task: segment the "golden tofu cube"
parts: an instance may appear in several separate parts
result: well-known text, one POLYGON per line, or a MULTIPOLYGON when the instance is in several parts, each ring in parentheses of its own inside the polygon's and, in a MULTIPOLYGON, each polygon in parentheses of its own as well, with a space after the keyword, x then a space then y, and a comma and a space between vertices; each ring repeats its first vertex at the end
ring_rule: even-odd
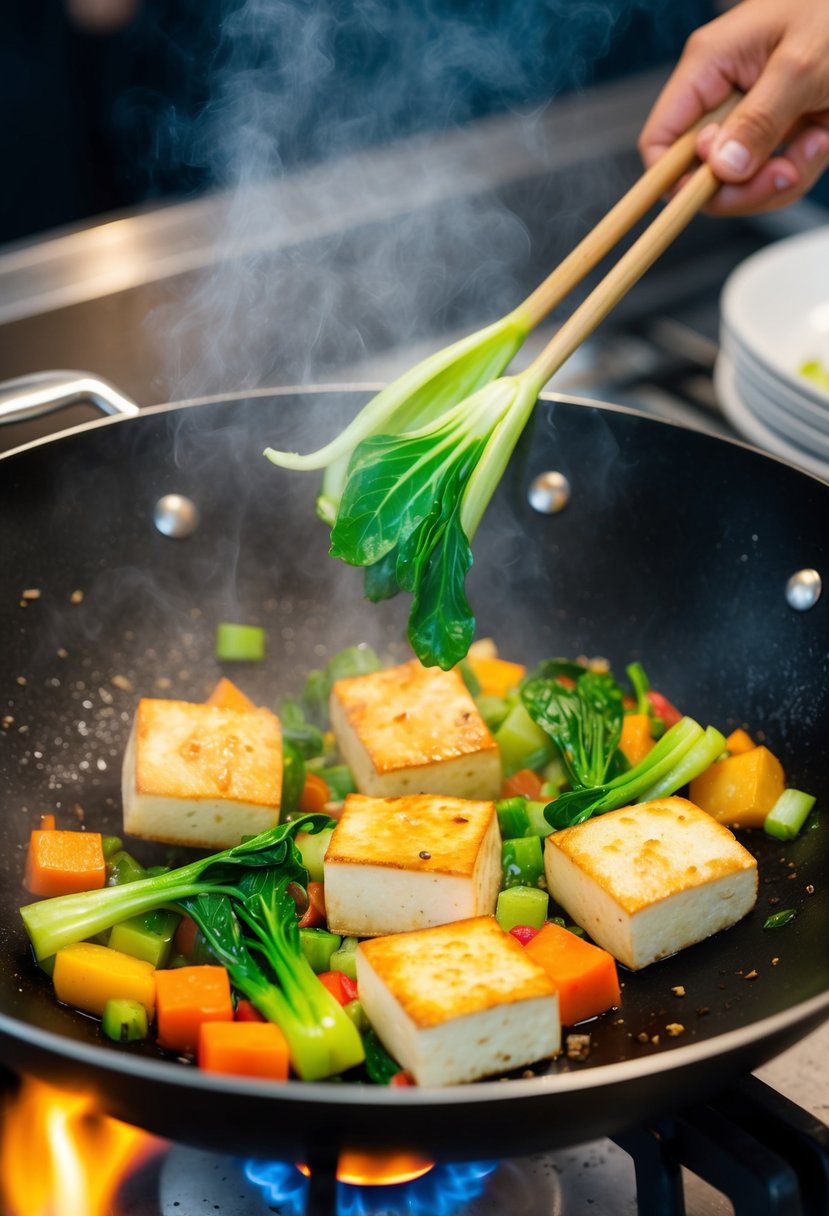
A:
POLYGON ((330 721, 342 755, 352 769, 360 793, 389 797, 421 793, 435 793, 473 799, 493 799, 499 796, 501 784, 500 753, 458 671, 423 667, 416 658, 398 667, 335 681, 330 700, 330 721))
POLYGON ((504 1073, 556 1055, 560 1049, 561 1031, 556 988, 550 978, 513 937, 502 930, 493 917, 482 917, 363 942, 357 947, 357 976, 360 998, 370 1022, 389 1052, 424 1086, 446 1086, 504 1073))
POLYGON ((724 826, 684 798, 670 797, 615 810, 549 835, 545 843, 545 870, 550 894, 597 943, 630 969, 639 969, 735 924, 753 908, 757 894, 757 861, 724 826))
POLYGON ((277 717, 265 708, 249 712, 221 709, 211 705, 147 698, 140 700, 123 762, 122 783, 124 831, 130 835, 169 843, 219 849, 237 844, 242 836, 256 834, 276 825, 279 818, 282 776, 281 730, 277 717))
POLYGON ((421 795, 381 799, 352 793, 346 799, 343 813, 331 837, 324 859, 326 913, 330 931, 361 937, 399 933, 494 912, 501 876, 501 842, 494 802, 421 795))

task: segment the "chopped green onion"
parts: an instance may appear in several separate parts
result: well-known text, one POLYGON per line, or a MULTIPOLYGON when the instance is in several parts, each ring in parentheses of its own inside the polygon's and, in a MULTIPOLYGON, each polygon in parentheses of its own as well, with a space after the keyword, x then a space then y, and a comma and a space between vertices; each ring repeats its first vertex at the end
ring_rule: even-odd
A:
POLYGON ((125 998, 114 998, 107 1001, 103 1009, 102 1028, 107 1037, 118 1042, 138 1041, 146 1038, 148 1031, 148 1020, 146 1008, 138 1001, 125 998))
POLYGON ((765 818, 763 826, 765 833, 779 840, 787 841, 796 837, 803 826, 815 802, 814 796, 789 787, 783 791, 772 809, 765 818))
POLYGON ((773 929, 782 928, 796 918, 797 914, 797 910, 792 908, 779 911, 768 916, 763 925, 763 929, 773 929))
POLYGON ((265 630, 257 626, 228 623, 221 623, 217 626, 216 639, 216 659, 223 662, 260 661, 265 657, 265 630))

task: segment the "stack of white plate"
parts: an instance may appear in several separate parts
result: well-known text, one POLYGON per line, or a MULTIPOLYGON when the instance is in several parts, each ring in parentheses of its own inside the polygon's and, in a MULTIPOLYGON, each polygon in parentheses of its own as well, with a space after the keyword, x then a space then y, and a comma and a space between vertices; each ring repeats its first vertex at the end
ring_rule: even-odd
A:
POLYGON ((829 372, 829 226, 774 243, 743 262, 728 278, 721 297, 720 351, 715 374, 716 389, 722 410, 736 430, 749 441, 829 481, 829 389, 800 371, 805 363, 818 363, 829 372))

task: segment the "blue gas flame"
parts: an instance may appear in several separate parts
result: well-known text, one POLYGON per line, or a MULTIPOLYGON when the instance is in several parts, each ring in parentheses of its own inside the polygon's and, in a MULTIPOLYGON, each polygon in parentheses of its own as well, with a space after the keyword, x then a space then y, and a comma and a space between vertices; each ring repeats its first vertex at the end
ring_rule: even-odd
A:
MULTIPOLYGON (((465 1206, 484 1192, 487 1179, 497 1167, 497 1161, 453 1164, 438 1164, 429 1173, 408 1182, 383 1186, 359 1186, 341 1182, 337 1184, 337 1216, 391 1216, 396 1212, 405 1212, 407 1216, 460 1216, 465 1206)), ((294 1164, 276 1161, 248 1160, 243 1167, 246 1177, 257 1186, 268 1204, 278 1205, 282 1216, 305 1216, 309 1182, 294 1164)))

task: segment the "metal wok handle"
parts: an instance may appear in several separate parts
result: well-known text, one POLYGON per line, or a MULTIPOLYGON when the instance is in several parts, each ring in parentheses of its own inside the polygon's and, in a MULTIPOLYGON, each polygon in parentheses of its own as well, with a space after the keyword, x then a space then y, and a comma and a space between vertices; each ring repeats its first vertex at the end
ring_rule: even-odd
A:
POLYGON ((90 373, 73 370, 58 370, 34 373, 0 383, 0 425, 34 419, 60 408, 82 401, 89 401, 107 415, 133 416, 139 412, 139 407, 107 381, 90 373))

